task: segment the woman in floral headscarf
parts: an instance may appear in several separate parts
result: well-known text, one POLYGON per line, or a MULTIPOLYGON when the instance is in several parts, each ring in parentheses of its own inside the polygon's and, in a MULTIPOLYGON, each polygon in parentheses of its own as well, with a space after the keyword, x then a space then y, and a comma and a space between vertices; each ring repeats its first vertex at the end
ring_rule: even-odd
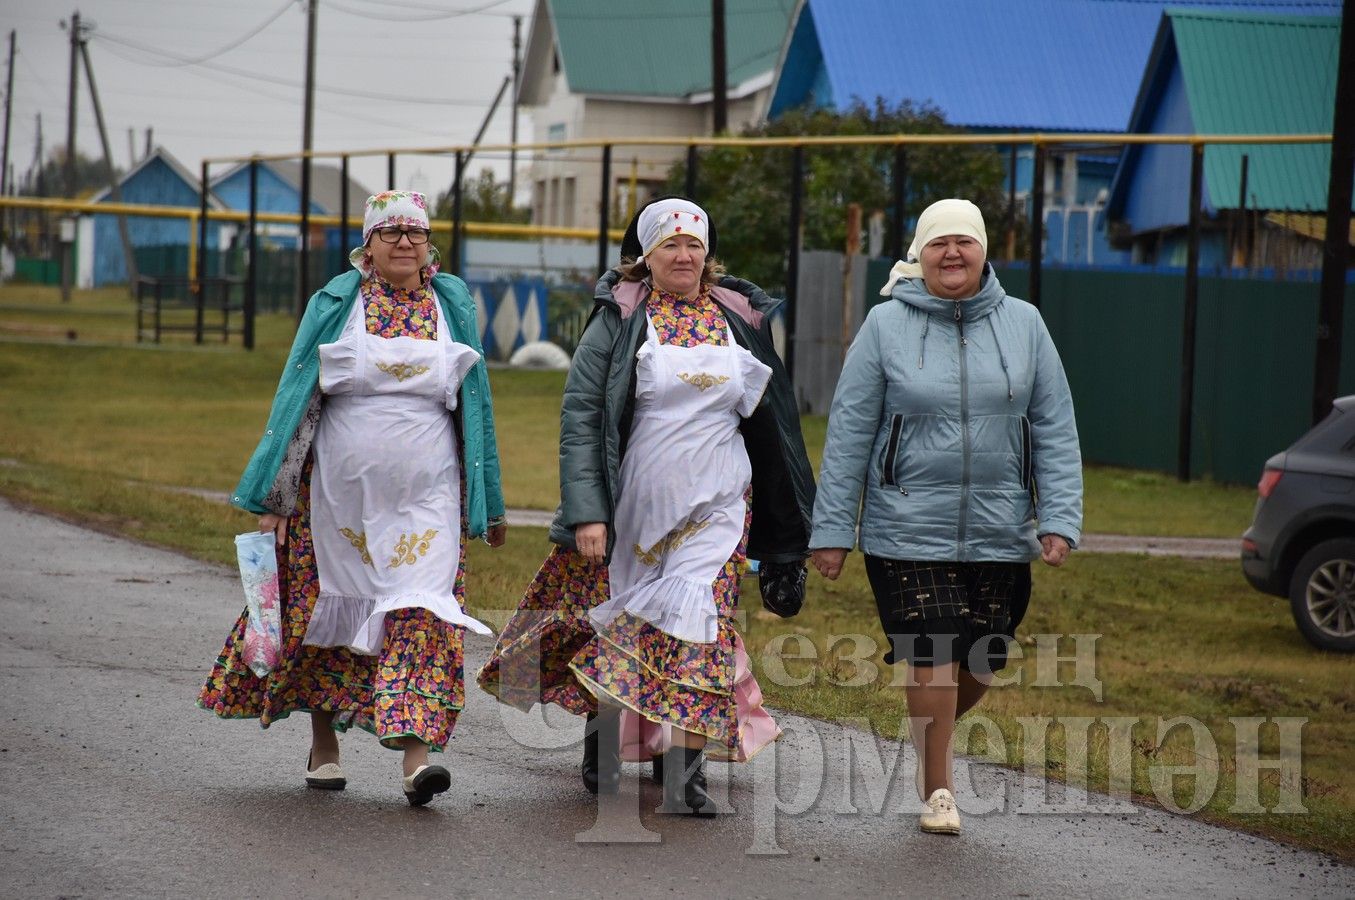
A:
POLYGON ((246 615, 238 620, 199 697, 199 705, 225 718, 258 718, 264 727, 299 710, 311 713, 312 739, 305 780, 312 788, 343 789, 337 735, 354 724, 374 733, 385 747, 404 750, 402 788, 411 806, 423 805, 451 785, 448 769, 427 763, 428 752, 446 746, 463 703, 462 640, 465 628, 488 634, 489 629, 463 612, 465 540, 482 536, 496 548, 506 537, 489 385, 475 322, 475 305, 462 280, 439 272, 423 195, 389 190, 367 199, 362 245, 349 256, 356 270, 335 278, 311 298, 290 352, 262 438, 232 496, 234 504, 258 515, 260 532, 275 532, 284 609, 282 657, 273 672, 257 678, 243 662, 246 615))
POLYGON ((771 342, 770 316, 778 304, 752 283, 729 277, 715 261, 716 231, 701 207, 683 198, 660 198, 638 211, 622 243, 622 266, 605 274, 595 290, 596 306, 569 369, 560 419, 561 504, 551 529, 553 548, 478 678, 481 686, 515 708, 550 702, 587 717, 581 774, 593 794, 618 790, 620 757, 653 761, 668 813, 707 815, 717 811, 707 793, 702 758, 709 755, 746 761, 780 733, 765 709, 734 622, 742 573, 749 557, 759 560, 763 605, 780 616, 795 615, 802 601, 813 484, 790 382, 771 342))

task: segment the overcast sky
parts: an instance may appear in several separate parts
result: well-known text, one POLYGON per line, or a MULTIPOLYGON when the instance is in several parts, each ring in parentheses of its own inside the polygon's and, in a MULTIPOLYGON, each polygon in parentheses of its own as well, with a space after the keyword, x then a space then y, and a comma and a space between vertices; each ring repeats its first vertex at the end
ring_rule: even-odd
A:
MULTIPOLYGON (((285 152, 301 149, 306 22, 303 0, 72 0, 69 10, 46 0, 0 0, 0 58, 7 58, 9 30, 18 31, 9 158, 18 179, 32 165, 39 112, 46 154, 66 141, 70 44, 61 22, 78 10, 83 23, 94 23, 88 47, 116 166, 129 166, 128 129, 135 129, 136 154, 141 154, 148 126, 159 143, 196 173, 202 158, 285 152)), ((505 76, 511 73, 513 15, 523 16, 522 41, 525 47, 534 0, 319 0, 313 149, 318 151, 457 145, 471 141, 505 76)), ((397 164, 397 186, 435 194, 451 183, 451 160, 429 157, 402 157, 397 164)), ((82 68, 76 146, 87 156, 102 156, 93 108, 82 68)), ((351 173, 373 191, 386 187, 386 163, 381 159, 351 162, 351 173)), ((509 142, 511 97, 506 94, 486 133, 484 143, 509 142)), ((472 172, 490 164, 506 179, 506 153, 501 160, 477 155, 472 172)), ((532 140, 526 116, 520 118, 519 141, 532 140)))

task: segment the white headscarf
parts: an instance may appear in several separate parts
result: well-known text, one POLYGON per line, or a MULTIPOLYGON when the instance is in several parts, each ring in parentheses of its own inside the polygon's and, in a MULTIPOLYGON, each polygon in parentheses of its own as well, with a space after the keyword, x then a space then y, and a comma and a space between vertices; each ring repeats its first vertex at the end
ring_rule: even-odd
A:
POLYGON ((921 249, 934 238, 952 235, 962 235, 974 238, 981 245, 986 259, 987 251, 987 239, 985 223, 980 209, 969 200, 949 198, 935 202, 926 208, 919 217, 914 238, 907 252, 907 261, 897 261, 891 270, 889 278, 879 292, 881 296, 890 296, 896 283, 903 278, 919 278, 924 276, 919 262, 921 249))
POLYGON ((681 199, 666 199, 652 203, 640 212, 637 224, 637 233, 642 251, 641 260, 662 242, 680 233, 698 239, 703 247, 708 247, 708 218, 704 210, 692 202, 681 199))

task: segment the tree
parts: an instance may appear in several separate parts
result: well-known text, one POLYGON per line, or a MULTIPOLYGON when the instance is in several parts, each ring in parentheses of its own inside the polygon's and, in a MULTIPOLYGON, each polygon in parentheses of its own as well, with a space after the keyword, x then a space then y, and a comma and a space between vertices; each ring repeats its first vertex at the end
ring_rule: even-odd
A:
MULTIPOLYGON (((786 245, 789 222, 789 183, 792 151, 788 148, 715 147, 703 152, 698 166, 697 198, 717 225, 720 239, 719 255, 731 273, 755 282, 775 294, 785 291, 786 245)), ((894 149, 890 146, 807 147, 805 159, 803 247, 840 250, 845 246, 846 204, 861 203, 865 219, 875 210, 892 211, 892 174, 894 149)), ((1007 200, 1003 190, 1003 168, 1000 154, 991 147, 960 145, 915 145, 908 148, 908 187, 905 213, 911 221, 936 198, 955 197, 971 199, 984 211, 991 249, 1001 247, 1007 200)), ((771 122, 744 129, 743 137, 775 136, 962 133, 961 129, 948 126, 939 110, 905 101, 893 108, 878 98, 872 108, 860 103, 844 113, 825 109, 792 111, 771 122)), ((671 168, 666 187, 669 193, 681 193, 685 182, 685 160, 671 168)))
MULTIPOLYGON (((530 219, 530 208, 512 206, 507 183, 496 181, 493 171, 483 167, 477 177, 463 181, 462 214, 464 220, 470 222, 527 223, 530 219)), ((451 192, 447 191, 439 195, 435 208, 435 219, 450 219, 452 203, 451 192)))
MULTIPOLYGON (((59 146, 54 148, 42 165, 40 171, 31 174, 31 183, 25 181, 24 192, 35 196, 66 197, 66 149, 59 146)), ((77 197, 96 192, 108 187, 114 178, 121 178, 124 173, 122 169, 115 167, 110 175, 109 168, 102 158, 95 159, 77 151, 75 160, 76 190, 77 197)))

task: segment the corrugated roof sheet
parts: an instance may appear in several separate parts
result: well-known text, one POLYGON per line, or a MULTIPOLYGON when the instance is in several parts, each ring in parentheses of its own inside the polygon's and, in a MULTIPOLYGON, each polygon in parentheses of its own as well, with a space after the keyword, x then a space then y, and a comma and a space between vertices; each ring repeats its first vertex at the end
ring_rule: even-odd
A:
MULTIPOLYGON (((854 98, 928 101, 940 108, 951 123, 970 127, 1080 131, 1124 131, 1162 13, 1169 5, 1227 7, 1309 14, 1340 12, 1340 2, 1244 2, 1171 4, 1149 0, 967 0, 806 0, 805 14, 811 15, 835 105, 845 109, 854 98)), ((772 115, 804 100, 778 92, 772 104, 772 115)), ((800 55, 793 44, 783 65, 794 68, 800 55)))
MULTIPOLYGON (((1208 134, 1331 133, 1339 50, 1340 18, 1269 16, 1170 10, 1169 15, 1196 131, 1208 134)), ((1305 145, 1235 145, 1207 147, 1205 154, 1205 182, 1209 205, 1216 209, 1237 207, 1242 155, 1249 155, 1248 206, 1272 210, 1313 210, 1325 208, 1331 156, 1329 144, 1305 145)))
MULTIPOLYGON (((710 3, 637 3, 632 0, 549 0, 563 68, 572 93, 678 98, 712 89, 711 35, 712 25, 710 3)), ((726 53, 729 88, 774 69, 797 0, 726 0, 726 53)))

